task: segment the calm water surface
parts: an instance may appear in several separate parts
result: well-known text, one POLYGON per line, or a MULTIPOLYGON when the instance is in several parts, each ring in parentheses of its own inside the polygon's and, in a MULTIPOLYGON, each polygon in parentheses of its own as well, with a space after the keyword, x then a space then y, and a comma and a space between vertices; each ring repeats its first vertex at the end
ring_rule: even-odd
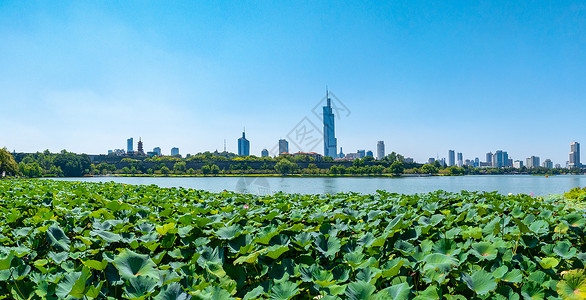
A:
POLYGON ((366 177, 352 178, 342 177, 338 178, 318 177, 314 178, 248 177, 100 177, 78 178, 58 178, 54 180, 94 182, 104 182, 111 181, 119 183, 138 185, 147 185, 154 184, 161 187, 178 187, 191 188, 216 192, 227 190, 245 193, 260 194, 269 194, 281 191, 289 193, 314 194, 319 194, 345 192, 356 192, 364 194, 374 193, 378 190, 384 190, 404 194, 426 193, 438 190, 444 190, 450 192, 458 192, 462 190, 473 191, 496 191, 503 194, 513 193, 514 194, 521 193, 541 195, 561 194, 575 187, 586 187, 586 175, 563 175, 546 177, 542 176, 516 175, 490 176, 457 176, 453 177, 445 176, 419 177, 388 178, 366 177))

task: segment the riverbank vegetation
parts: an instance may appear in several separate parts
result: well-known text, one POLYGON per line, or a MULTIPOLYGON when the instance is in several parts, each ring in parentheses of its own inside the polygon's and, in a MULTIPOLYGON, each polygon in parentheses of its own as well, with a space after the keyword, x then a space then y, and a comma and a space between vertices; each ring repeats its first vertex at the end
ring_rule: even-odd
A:
POLYGON ((332 195, 303 195, 278 193, 266 196, 245 195, 231 192, 216 193, 180 188, 165 188, 107 183, 86 183, 43 180, 0 180, 0 298, 21 299, 61 298, 110 299, 322 299, 581 299, 586 296, 586 279, 584 272, 586 261, 585 215, 564 197, 543 198, 524 195, 502 195, 495 193, 448 193, 440 191, 428 194, 402 195, 381 191, 371 195, 344 193, 332 195))
POLYGON ((456 176, 463 175, 493 175, 516 174, 548 175, 569 174, 582 174, 581 169, 514 168, 475 168, 467 166, 461 167, 446 167, 437 162, 433 164, 422 164, 407 162, 403 156, 393 152, 380 161, 369 156, 351 161, 334 161, 327 157, 319 161, 312 157, 303 155, 298 156, 262 157, 249 156, 242 157, 229 153, 205 153, 183 158, 176 156, 151 157, 141 156, 124 157, 112 155, 90 156, 84 154, 78 155, 64 150, 59 153, 52 153, 48 151, 30 154, 14 153, 17 164, 17 173, 26 177, 72 177, 106 175, 178 176, 214 176, 237 175, 293 175, 316 176, 368 176, 431 175, 456 176))

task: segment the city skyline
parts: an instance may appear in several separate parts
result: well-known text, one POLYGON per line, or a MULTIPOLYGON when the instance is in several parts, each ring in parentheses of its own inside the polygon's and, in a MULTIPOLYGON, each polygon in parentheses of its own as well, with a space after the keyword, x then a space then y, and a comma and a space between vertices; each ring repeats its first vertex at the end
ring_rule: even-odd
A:
MULTIPOLYGON (((150 146, 177 147, 184 153, 222 150, 227 139, 227 151, 237 153, 236 128, 247 127, 252 142, 250 152, 258 156, 263 148, 271 149, 305 117, 319 129, 322 123, 311 111, 323 97, 323 87, 328 84, 352 114, 335 116, 337 151, 375 150, 377 141, 386 140, 385 153, 394 151, 421 162, 455 148, 467 158, 482 157, 488 149, 505 149, 515 161, 537 156, 563 165, 568 159, 568 142, 586 140, 580 116, 586 111, 586 87, 580 82, 586 73, 586 5, 580 2, 548 3, 513 3, 502 1, 486 3, 339 3, 331 1, 302 3, 227 3, 203 2, 179 4, 149 3, 109 4, 83 1, 54 3, 32 2, 5 2, 0 8, 1 60, 4 72, 0 72, 1 125, 0 146, 16 152, 59 151, 94 154, 105 153, 107 149, 126 149, 122 136, 141 136, 150 146)), ((292 143, 289 151, 322 151, 320 146, 303 150, 292 143)))

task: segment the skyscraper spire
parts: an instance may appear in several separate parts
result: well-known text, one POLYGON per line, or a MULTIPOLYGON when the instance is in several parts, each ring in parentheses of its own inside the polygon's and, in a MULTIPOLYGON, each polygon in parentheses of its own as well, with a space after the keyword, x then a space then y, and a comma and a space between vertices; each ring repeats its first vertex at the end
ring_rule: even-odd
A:
POLYGON ((334 115, 332 111, 331 102, 329 95, 329 91, 326 85, 326 91, 327 105, 323 107, 323 124, 324 132, 323 130, 324 138, 324 156, 328 156, 333 158, 337 157, 337 141, 335 137, 334 119, 334 115))

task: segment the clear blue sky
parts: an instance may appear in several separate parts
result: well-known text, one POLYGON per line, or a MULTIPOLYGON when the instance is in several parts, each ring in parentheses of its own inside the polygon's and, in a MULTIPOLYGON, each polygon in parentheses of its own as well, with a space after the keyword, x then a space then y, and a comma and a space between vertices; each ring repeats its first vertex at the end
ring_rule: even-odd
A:
MULTIPOLYGON (((586 6, 583 1, 370 1, 366 3, 334 1, 70 1, 1 1, 0 12, 0 146, 27 152, 66 149, 73 152, 104 153, 109 149, 125 148, 127 137, 142 138, 147 151, 158 145, 166 154, 176 145, 182 154, 221 149, 226 138, 228 151, 237 152, 236 141, 245 125, 252 153, 258 156, 263 148, 271 148, 305 117, 322 127, 310 110, 323 98, 326 84, 352 113, 336 120, 338 144, 347 153, 359 149, 376 150, 376 141, 385 140, 388 152, 395 151, 424 162, 429 157, 446 157, 449 148, 464 153, 465 158, 483 157, 486 152, 503 149, 515 160, 534 155, 565 165, 572 139, 586 144, 585 118, 586 114, 586 6)), ((323 144, 312 150, 323 153, 323 144)), ((299 150, 291 144, 291 151, 299 150)))

